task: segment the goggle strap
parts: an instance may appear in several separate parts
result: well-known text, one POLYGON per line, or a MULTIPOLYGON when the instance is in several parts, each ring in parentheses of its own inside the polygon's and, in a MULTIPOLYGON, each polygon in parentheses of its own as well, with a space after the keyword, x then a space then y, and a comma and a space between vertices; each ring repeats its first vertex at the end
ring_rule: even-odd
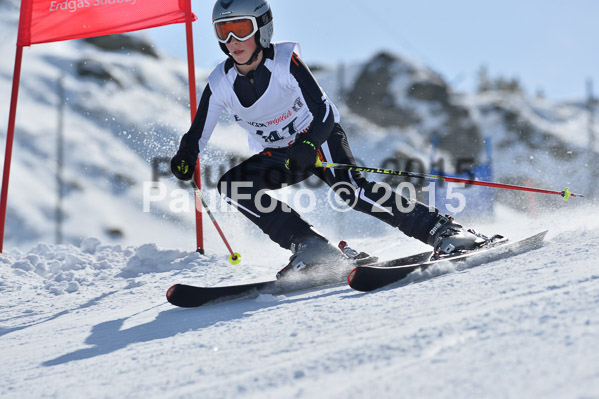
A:
POLYGON ((260 28, 264 26, 273 20, 273 18, 271 10, 269 8, 269 10, 260 16, 256 18, 257 24, 259 28, 260 28))

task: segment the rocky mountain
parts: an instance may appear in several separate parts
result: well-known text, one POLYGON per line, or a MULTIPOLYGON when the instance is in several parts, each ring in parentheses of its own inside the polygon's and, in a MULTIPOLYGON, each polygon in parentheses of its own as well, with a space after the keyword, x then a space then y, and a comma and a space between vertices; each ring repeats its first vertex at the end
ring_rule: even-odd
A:
MULTIPOLYGON (((421 66, 392 53, 385 52, 375 55, 364 63, 346 91, 346 106, 354 113, 390 131, 392 135, 419 134, 423 142, 419 149, 424 153, 431 152, 430 147, 434 142, 447 159, 446 166, 455 165, 458 158, 473 159, 478 163, 485 162, 490 155, 496 179, 516 184, 565 185, 577 186, 582 190, 592 188, 588 180, 596 181, 599 176, 598 153, 599 147, 594 136, 599 134, 598 114, 599 106, 598 101, 588 101, 556 103, 528 95, 521 90, 487 90, 480 93, 467 94, 455 92, 442 76, 429 68, 421 66)), ((500 198, 513 202, 513 193, 501 193, 500 198)))

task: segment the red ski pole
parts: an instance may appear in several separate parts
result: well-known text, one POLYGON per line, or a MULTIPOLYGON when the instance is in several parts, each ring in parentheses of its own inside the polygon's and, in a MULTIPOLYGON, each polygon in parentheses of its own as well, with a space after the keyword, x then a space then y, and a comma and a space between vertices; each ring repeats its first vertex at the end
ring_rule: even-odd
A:
POLYGON ((209 217, 212 221, 215 227, 227 248, 230 254, 229 258, 229 262, 234 265, 240 263, 241 259, 241 255, 238 253, 233 251, 225 236, 212 213, 209 208, 207 203, 204 198, 201 191, 196 184, 193 178, 190 181, 195 193, 200 200, 209 217))
POLYGON ((475 180, 459 178, 447 176, 410 172, 376 168, 362 167, 347 164, 329 163, 323 163, 318 159, 315 167, 338 169, 351 171, 376 173, 406 177, 458 183, 496 188, 524 191, 548 194, 561 195, 566 202, 570 197, 583 197, 583 195, 571 193, 567 187, 562 191, 557 191, 521 186, 475 180))

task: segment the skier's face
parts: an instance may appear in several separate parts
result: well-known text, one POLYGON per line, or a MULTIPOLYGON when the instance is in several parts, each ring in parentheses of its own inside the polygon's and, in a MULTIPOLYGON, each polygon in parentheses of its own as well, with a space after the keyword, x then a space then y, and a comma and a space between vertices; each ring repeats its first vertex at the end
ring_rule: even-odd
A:
POLYGON ((244 41, 240 41, 232 36, 230 41, 226 43, 226 47, 236 62, 242 64, 247 62, 253 54, 257 46, 256 41, 254 36, 252 36, 244 41))

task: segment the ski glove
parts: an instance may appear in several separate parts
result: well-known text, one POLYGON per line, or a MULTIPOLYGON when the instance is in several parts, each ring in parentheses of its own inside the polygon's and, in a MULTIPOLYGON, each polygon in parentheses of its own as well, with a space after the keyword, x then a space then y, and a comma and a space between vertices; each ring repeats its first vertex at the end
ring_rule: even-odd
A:
POLYGON ((285 162, 285 167, 293 173, 303 173, 310 170, 315 167, 317 159, 317 145, 310 140, 306 138, 304 139, 300 139, 290 146, 287 153, 287 159, 285 162))
POLYGON ((198 154, 186 148, 180 148, 171 160, 171 171, 178 179, 187 181, 192 179, 197 161, 198 154))

